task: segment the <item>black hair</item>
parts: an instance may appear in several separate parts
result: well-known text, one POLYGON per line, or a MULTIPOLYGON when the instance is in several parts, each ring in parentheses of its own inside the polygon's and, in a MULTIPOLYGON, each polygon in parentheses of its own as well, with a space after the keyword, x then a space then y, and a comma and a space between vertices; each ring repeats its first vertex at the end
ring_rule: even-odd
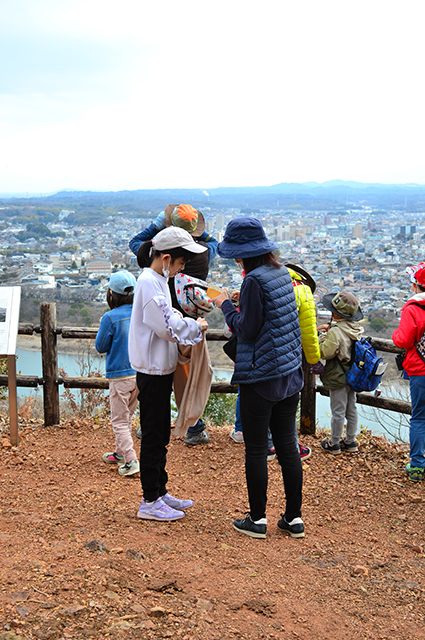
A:
MULTIPOLYGON (((109 307, 112 309, 116 308, 125 304, 133 304, 134 293, 127 295, 117 293, 108 288, 106 298, 109 307)), ((124 290, 130 289, 133 290, 133 287, 128 287, 124 290)))
POLYGON ((193 258, 194 254, 191 252, 181 247, 174 248, 161 251, 154 250, 150 256, 150 252, 152 247, 152 241, 145 241, 139 248, 137 252, 137 262, 140 268, 150 267, 154 259, 159 256, 165 254, 169 254, 171 257, 172 264, 176 258, 183 258, 186 264, 193 258))
POLYGON ((416 284, 420 290, 420 292, 425 292, 425 287, 422 286, 417 283, 416 284))
POLYGON ((242 258, 243 267, 246 274, 259 267, 264 265, 269 266, 275 267, 280 269, 282 265, 276 258, 275 254, 272 252, 249 258, 242 258))

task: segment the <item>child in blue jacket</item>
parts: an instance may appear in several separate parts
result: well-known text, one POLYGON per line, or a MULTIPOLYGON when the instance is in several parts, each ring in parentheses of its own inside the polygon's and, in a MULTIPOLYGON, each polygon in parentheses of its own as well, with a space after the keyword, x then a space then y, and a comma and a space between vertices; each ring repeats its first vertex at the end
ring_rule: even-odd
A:
POLYGON ((129 476, 139 473, 139 463, 134 447, 131 433, 132 427, 132 416, 137 405, 138 391, 136 381, 136 372, 131 368, 128 352, 128 335, 136 281, 134 276, 127 271, 120 271, 111 275, 108 285, 107 300, 110 310, 102 317, 96 339, 95 346, 99 353, 106 353, 106 376, 109 380, 109 396, 112 427, 115 435, 115 451, 102 454, 103 461, 108 464, 119 464, 118 471, 121 476, 129 476))

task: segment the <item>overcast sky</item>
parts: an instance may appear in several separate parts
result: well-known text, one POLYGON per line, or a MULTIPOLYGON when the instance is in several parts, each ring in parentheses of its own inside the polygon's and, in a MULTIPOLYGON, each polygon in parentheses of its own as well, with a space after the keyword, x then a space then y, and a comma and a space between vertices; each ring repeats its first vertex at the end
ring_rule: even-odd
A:
POLYGON ((45 193, 65 188, 99 190, 271 185, 281 182, 342 179, 369 182, 425 183, 424 80, 425 39, 423 33, 425 10, 423 0, 254 0, 118 0, 0 0, 0 193, 24 192, 45 193))

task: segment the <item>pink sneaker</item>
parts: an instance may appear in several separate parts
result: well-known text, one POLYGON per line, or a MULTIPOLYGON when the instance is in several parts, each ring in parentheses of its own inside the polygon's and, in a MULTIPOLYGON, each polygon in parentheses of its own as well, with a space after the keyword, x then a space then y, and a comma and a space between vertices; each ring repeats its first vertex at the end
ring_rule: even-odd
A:
POLYGON ((110 453, 104 453, 102 456, 102 460, 107 463, 112 464, 118 464, 120 465, 125 463, 125 460, 123 456, 119 456, 116 452, 112 452, 110 453))
POLYGON ((237 431, 234 427, 229 434, 230 437, 234 442, 239 443, 244 443, 243 431, 237 431))
POLYGON ((162 498, 158 498, 155 502, 147 504, 145 500, 143 500, 137 514, 137 517, 143 519, 161 521, 172 521, 180 519, 185 516, 184 512, 175 509, 167 505, 162 498))

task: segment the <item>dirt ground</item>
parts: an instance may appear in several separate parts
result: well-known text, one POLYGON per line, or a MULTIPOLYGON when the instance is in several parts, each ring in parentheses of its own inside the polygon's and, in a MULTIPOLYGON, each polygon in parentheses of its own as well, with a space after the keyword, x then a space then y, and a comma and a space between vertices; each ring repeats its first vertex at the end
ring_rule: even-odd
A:
POLYGON ((140 478, 120 478, 115 467, 103 464, 99 456, 112 447, 111 428, 85 420, 69 420, 56 427, 44 428, 33 419, 21 424, 19 448, 10 447, 3 418, 0 437, 1 487, 0 532, 0 640, 109 638, 254 639, 425 639, 425 535, 424 486, 412 484, 403 473, 407 447, 392 445, 367 433, 360 436, 361 448, 358 454, 331 456, 320 451, 320 438, 304 437, 302 441, 313 449, 313 455, 304 465, 304 503, 305 539, 290 539, 275 527, 282 511, 283 497, 278 461, 270 462, 267 540, 255 540, 233 530, 232 520, 246 511, 247 500, 243 469, 244 447, 229 440, 227 428, 210 428, 210 444, 191 448, 174 439, 168 448, 169 492, 196 500, 184 519, 173 523, 145 522, 135 518, 141 499, 140 478))

